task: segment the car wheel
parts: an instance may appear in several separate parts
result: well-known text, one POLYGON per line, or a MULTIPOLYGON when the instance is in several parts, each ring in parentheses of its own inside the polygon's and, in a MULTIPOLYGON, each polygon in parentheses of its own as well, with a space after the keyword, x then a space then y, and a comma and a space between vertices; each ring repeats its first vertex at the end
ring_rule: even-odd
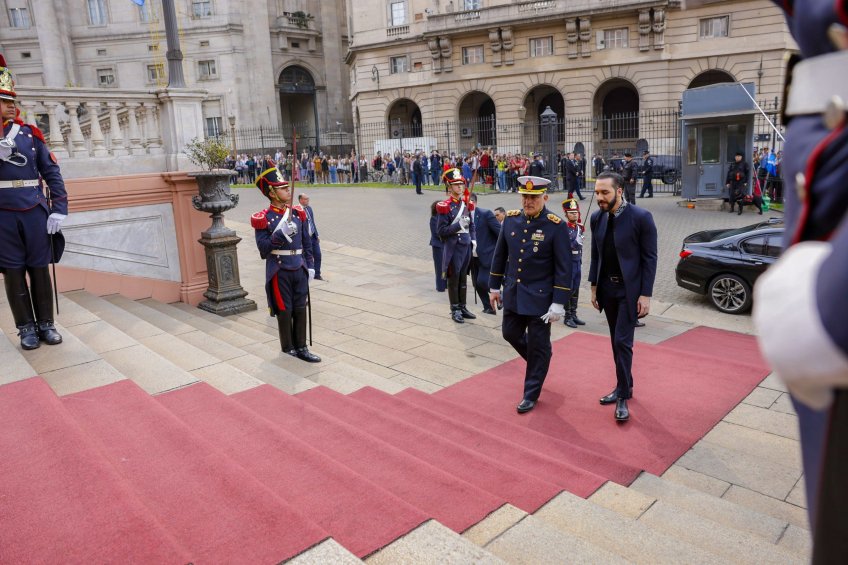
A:
POLYGON ((677 172, 674 170, 669 170, 664 172, 662 177, 665 184, 675 184, 677 181, 677 172))
POLYGON ((721 274, 714 278, 711 282, 709 286, 707 295, 714 306, 720 311, 731 314, 740 314, 750 309, 752 301, 752 294, 749 285, 741 278, 732 274, 721 274))

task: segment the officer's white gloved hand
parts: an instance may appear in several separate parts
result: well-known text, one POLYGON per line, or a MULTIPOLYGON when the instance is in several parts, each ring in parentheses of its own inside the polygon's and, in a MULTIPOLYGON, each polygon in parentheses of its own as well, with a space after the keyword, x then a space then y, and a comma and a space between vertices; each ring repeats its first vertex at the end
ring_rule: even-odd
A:
POLYGON ((467 216, 462 216, 459 220, 459 224, 462 230, 466 230, 469 228, 470 224, 470 218, 467 216))
POLYGON ((478 257, 477 252, 477 242, 476 240, 472 240, 472 256, 474 257, 478 257))
POLYGON ((307 269, 308 271, 308 279, 310 282, 314 280, 315 274, 315 269, 307 269))
POLYGON ((67 216, 68 215, 57 213, 51 213, 48 218, 46 225, 47 233, 52 235, 60 231, 62 223, 67 216))
POLYGON ((289 236, 297 233, 297 228, 295 223, 291 221, 285 221, 287 222, 280 221, 275 231, 281 231, 284 235, 289 236))
POLYGON ((548 311, 545 315, 541 316, 541 319, 546 323, 553 323, 558 321, 564 316, 565 312, 563 304, 552 303, 548 311))

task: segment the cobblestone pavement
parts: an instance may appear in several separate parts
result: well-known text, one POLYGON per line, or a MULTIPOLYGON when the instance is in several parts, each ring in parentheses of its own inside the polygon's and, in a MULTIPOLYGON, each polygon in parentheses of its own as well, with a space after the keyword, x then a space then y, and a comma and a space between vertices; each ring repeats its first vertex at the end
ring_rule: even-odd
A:
MULTIPOLYGON (((433 201, 444 197, 442 191, 426 190, 422 196, 417 196, 412 188, 385 189, 350 187, 312 188, 296 187, 296 193, 308 191, 316 216, 319 231, 323 240, 393 254, 398 254, 424 259, 432 257, 429 245, 429 207, 433 201)), ((758 216, 750 206, 742 216, 719 211, 683 208, 678 206, 679 198, 668 194, 659 194, 651 199, 641 199, 636 202, 652 212, 659 231, 659 266, 654 291, 655 300, 671 304, 681 304, 714 310, 704 297, 683 289, 677 286, 674 272, 683 238, 692 233, 707 229, 743 227, 769 217, 769 215, 758 216)), ((257 189, 236 189, 240 195, 240 205, 226 216, 242 222, 249 222, 249 215, 267 206, 267 202, 257 189)), ((515 194, 488 194, 479 196, 480 206, 491 209, 501 206, 507 209, 520 207, 519 196, 515 194)), ((552 193, 547 207, 561 216, 561 202, 565 197, 562 192, 552 193)), ((589 252, 584 254, 583 276, 584 288, 589 290, 585 279, 588 272, 589 252)), ((584 211, 589 202, 588 198, 583 203, 584 211)))

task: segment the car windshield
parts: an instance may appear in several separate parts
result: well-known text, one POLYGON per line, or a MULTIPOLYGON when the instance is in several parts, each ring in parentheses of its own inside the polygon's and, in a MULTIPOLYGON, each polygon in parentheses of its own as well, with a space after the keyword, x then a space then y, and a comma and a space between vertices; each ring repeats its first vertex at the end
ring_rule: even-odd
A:
POLYGON ((761 222, 753 225, 747 226, 741 228, 715 231, 710 239, 714 241, 730 237, 745 234, 760 229, 768 227, 771 228, 776 228, 783 227, 783 222, 765 221, 767 222, 761 222))

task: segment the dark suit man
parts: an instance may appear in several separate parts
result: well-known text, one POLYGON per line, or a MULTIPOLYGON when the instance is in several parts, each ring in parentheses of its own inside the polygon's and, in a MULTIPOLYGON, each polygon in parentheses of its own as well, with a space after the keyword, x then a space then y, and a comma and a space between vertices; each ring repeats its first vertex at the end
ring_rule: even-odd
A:
POLYGON ((476 204, 470 215, 476 231, 476 242, 471 246, 473 250, 470 269, 474 287, 484 307, 482 313, 495 315, 496 311, 489 305, 489 277, 495 246, 500 233, 501 225, 491 210, 476 207, 477 195, 472 192, 471 200, 476 204))
POLYGON ((635 161, 633 161, 631 153, 624 153, 625 159, 622 168, 621 175, 623 183, 623 194, 627 202, 636 205, 635 196, 637 176, 637 165, 635 161))
POLYGON ((562 161, 562 175, 564 180, 568 198, 573 198, 573 194, 577 187, 577 172, 578 170, 576 164, 573 159, 573 153, 568 153, 562 161))
POLYGON ((301 193, 298 199, 300 204, 306 212, 307 220, 307 232, 311 239, 314 262, 315 273, 314 280, 324 280, 321 275, 321 271, 322 255, 320 247, 320 241, 315 220, 314 212, 309 203, 310 199, 306 194, 301 193))
POLYGON ((624 198, 622 177, 614 173, 602 173, 596 181, 595 192, 599 208, 591 217, 592 238, 589 280, 591 284, 593 307, 605 312, 612 339, 612 347, 616 370, 617 384, 615 390, 600 399, 602 405, 616 403, 615 418, 619 421, 630 419, 626 400, 632 397, 632 351, 636 319, 648 315, 657 265, 657 230, 650 212, 629 204, 624 198))

